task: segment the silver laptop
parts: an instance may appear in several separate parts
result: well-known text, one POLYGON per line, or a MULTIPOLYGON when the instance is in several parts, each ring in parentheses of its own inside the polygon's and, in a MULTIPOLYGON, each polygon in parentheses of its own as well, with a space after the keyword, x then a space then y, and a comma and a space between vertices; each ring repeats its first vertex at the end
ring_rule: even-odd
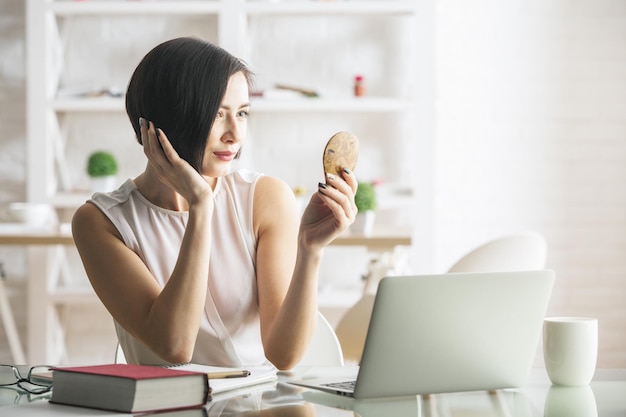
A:
POLYGON ((380 281, 363 353, 356 380, 303 379, 290 383, 357 398, 370 398, 496 389, 518 387, 525 384, 537 351, 542 325, 550 298, 554 280, 554 272, 550 270, 536 271, 473 273, 454 273, 438 275, 385 277, 380 281))

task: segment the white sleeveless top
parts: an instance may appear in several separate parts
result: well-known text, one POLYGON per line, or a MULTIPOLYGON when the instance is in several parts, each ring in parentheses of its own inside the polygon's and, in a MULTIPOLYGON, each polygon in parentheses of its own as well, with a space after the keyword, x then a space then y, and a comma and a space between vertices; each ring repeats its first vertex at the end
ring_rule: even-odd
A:
MULTIPOLYGON (((252 208, 255 185, 261 174, 240 170, 218 179, 214 192, 214 210, 211 228, 212 236, 207 294, 204 312, 192 359, 193 363, 221 366, 235 366, 267 364, 261 341, 255 266, 256 254, 256 239, 253 232, 252 208)), ((141 258, 161 285, 165 285, 175 266, 188 219, 188 212, 180 212, 163 209, 151 203, 140 194, 133 180, 129 179, 117 190, 110 193, 95 193, 89 201, 99 207, 115 226, 121 235, 125 244, 141 258)), ((167 365, 164 361, 115 322, 116 331, 127 361, 131 363, 167 365)))

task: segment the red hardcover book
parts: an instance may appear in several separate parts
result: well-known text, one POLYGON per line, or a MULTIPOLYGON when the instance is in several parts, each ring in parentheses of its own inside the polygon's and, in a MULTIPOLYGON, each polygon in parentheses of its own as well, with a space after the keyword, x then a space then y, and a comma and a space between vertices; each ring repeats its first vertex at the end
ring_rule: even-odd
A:
POLYGON ((163 367, 125 364, 108 364, 104 365, 53 368, 52 376, 53 380, 52 403, 71 405, 131 413, 187 408, 202 406, 207 402, 210 391, 207 375, 204 373, 172 369, 163 367))

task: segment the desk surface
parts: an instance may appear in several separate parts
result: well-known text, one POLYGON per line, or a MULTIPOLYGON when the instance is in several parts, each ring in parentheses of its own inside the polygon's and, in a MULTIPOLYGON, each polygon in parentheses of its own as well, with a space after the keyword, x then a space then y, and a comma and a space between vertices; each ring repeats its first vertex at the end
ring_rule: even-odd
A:
POLYGON ((22 223, 0 223, 0 245, 72 245, 74 244, 69 225, 64 225, 57 229, 51 229, 43 227, 28 226, 22 223))
MULTIPOLYGON (((68 231, 48 231, 35 229, 21 228, 11 225, 13 227, 6 227, 6 225, 0 225, 0 245, 74 245, 72 234, 68 231)), ((340 236, 333 241, 330 245, 343 246, 365 246, 374 250, 392 250, 397 246, 409 246, 412 242, 411 236, 398 233, 389 234, 379 233, 369 236, 347 233, 340 236)))
MULTIPOLYGON (((235 416, 244 415, 249 417, 271 415, 295 417, 387 417, 491 416, 506 417, 613 417, 626 416, 626 369, 612 370, 598 370, 591 385, 584 387, 557 387, 551 385, 543 369, 535 369, 532 373, 528 383, 524 388, 498 391, 432 395, 427 397, 414 396, 375 400, 355 400, 335 395, 323 393, 289 385, 280 380, 276 386, 223 397, 206 404, 206 414, 199 413, 196 415, 221 416, 235 416)), ((0 414, 4 417, 69 416, 112 416, 121 415, 110 412, 50 404, 46 397, 34 398, 8 388, 0 388, 0 414)))

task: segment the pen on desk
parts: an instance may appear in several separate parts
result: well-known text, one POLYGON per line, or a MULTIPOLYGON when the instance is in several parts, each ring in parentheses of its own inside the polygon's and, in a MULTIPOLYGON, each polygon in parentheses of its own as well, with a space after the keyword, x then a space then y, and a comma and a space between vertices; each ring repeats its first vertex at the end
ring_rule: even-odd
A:
POLYGON ((236 370, 234 371, 214 372, 210 372, 207 374, 209 379, 214 379, 235 378, 246 377, 250 375, 250 371, 246 370, 236 370))

